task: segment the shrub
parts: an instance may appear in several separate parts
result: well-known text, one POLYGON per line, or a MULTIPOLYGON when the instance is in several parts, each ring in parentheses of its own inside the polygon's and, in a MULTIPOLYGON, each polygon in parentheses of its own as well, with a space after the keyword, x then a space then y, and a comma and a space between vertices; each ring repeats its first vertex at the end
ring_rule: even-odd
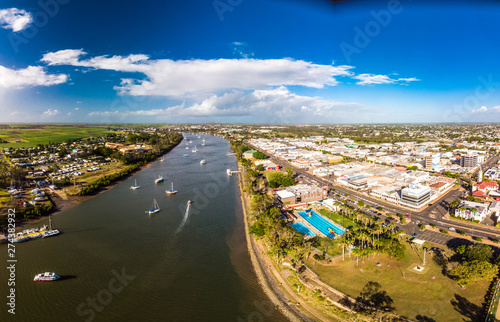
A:
POLYGON ((496 243, 500 242, 500 240, 497 238, 493 238, 492 241, 496 243))
POLYGON ((407 220, 405 219, 407 218, 402 218, 401 221, 402 224, 405 224, 407 220))
POLYGON ((431 227, 436 228, 436 225, 435 224, 431 224, 431 227))
POLYGON ((482 240, 482 238, 480 237, 473 237, 474 240, 481 242, 482 240))
POLYGON ((419 226, 420 230, 425 230, 426 228, 426 226, 425 225, 421 225, 419 226))
POLYGON ((458 230, 457 232, 461 235, 466 235, 466 232, 463 230, 458 230))
POLYGON ((448 230, 442 229, 440 229, 440 232, 444 234, 449 234, 448 230))

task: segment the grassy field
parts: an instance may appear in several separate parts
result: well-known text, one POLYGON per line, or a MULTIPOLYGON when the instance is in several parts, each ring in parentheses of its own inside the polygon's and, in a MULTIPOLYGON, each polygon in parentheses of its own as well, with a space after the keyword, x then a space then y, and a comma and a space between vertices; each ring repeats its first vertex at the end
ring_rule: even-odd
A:
POLYGON ((3 208, 8 206, 11 199, 10 195, 7 191, 6 189, 0 189, 0 208, 3 208))
POLYGON ((69 194, 73 195, 79 192, 81 184, 86 185, 93 182, 106 175, 109 175, 117 172, 127 167, 120 162, 112 162, 114 163, 109 163, 105 165, 99 165, 102 169, 98 171, 83 174, 85 175, 76 178, 79 185, 75 187, 73 186, 69 186, 63 189, 69 194))
POLYGON ((337 213, 332 212, 326 209, 320 209, 319 212, 323 215, 330 219, 334 222, 339 224, 345 228, 350 227, 348 226, 358 227, 358 224, 353 221, 352 220, 341 215, 337 213))
POLYGON ((26 147, 33 147, 40 144, 57 143, 63 142, 63 141, 103 135, 110 131, 105 128, 95 128, 79 126, 61 125, 48 125, 31 128, 19 128, 15 126, 0 129, 0 138, 9 142, 7 143, 0 143, 1 148, 11 147, 15 148, 26 147), (17 139, 21 142, 16 142, 17 139))
POLYGON ((364 286, 371 281, 379 283, 382 287, 380 291, 386 291, 388 296, 394 301, 395 313, 402 315, 412 320, 432 321, 421 318, 425 317, 438 321, 476 321, 481 312, 482 304, 489 282, 473 283, 463 289, 452 280, 442 274, 442 267, 438 257, 427 254, 424 272, 420 273, 413 270, 414 265, 421 264, 422 250, 417 256, 417 252, 408 247, 405 257, 399 261, 382 254, 365 260, 356 267, 356 261, 347 257, 344 263, 341 259, 337 259, 332 266, 323 266, 318 263, 309 262, 308 265, 319 275, 321 280, 342 292, 354 298, 358 297, 364 286), (376 263, 382 264, 377 268, 376 263))

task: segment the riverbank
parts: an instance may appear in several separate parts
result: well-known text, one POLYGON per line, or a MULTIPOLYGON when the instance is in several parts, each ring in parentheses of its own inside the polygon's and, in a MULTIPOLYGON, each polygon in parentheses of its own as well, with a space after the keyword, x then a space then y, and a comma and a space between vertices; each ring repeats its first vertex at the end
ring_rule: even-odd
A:
MULTIPOLYGON (((245 226, 245 235, 247 243, 248 251, 250 255, 250 259, 259 283, 267 296, 278 310, 291 321, 314 321, 305 315, 296 308, 289 305, 290 301, 283 292, 278 292, 278 289, 276 281, 273 275, 269 270, 270 266, 266 268, 265 264, 260 252, 255 243, 255 239, 250 234, 248 226, 247 200, 247 196, 243 188, 243 171, 238 174, 238 186, 240 191, 241 205, 245 226)), ((239 170, 243 170, 242 169, 238 163, 239 170)))
MULTIPOLYGON (((138 164, 131 172, 112 181, 107 186, 101 186, 91 193, 84 195, 72 194, 68 194, 62 190, 46 190, 50 192, 50 200, 54 206, 52 211, 46 215, 34 218, 24 218, 20 219, 16 218, 16 226, 19 227, 35 224, 45 219, 50 215, 55 215, 85 201, 95 197, 111 189, 135 173, 144 169, 150 166, 152 162, 154 162, 167 154, 180 144, 183 140, 181 135, 181 138, 171 146, 162 154, 144 164, 138 164)), ((0 214, 0 216, 7 216, 7 207, 4 214, 0 214)), ((0 234, 0 243, 5 242, 2 238, 2 234, 0 234)))

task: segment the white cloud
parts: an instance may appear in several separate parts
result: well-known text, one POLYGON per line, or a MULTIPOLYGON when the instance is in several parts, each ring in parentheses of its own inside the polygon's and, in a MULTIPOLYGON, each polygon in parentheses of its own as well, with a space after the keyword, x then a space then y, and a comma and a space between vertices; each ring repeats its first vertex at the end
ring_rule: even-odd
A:
POLYGON ((485 107, 487 106, 482 106, 478 109, 474 110, 471 111, 472 114, 477 114, 494 113, 500 113, 500 105, 496 106, 494 106, 490 108, 485 107))
POLYGON ((51 116, 59 114, 59 110, 55 109, 50 109, 49 107, 49 109, 43 112, 42 115, 45 116, 51 116))
POLYGON ((398 83, 405 85, 409 83, 409 82, 418 81, 420 80, 414 77, 410 78, 404 78, 392 79, 388 76, 387 75, 365 74, 360 74, 352 77, 352 78, 359 80, 356 84, 359 85, 385 84, 389 84, 398 83))
POLYGON ((246 58, 254 56, 254 52, 248 53, 246 49, 248 46, 249 45, 243 42, 236 42, 238 41, 231 43, 231 46, 233 50, 233 54, 234 54, 246 59, 246 58))
POLYGON ((89 116, 113 117, 140 116, 178 116, 201 117, 245 117, 255 121, 280 123, 285 122, 322 121, 343 121, 355 112, 367 111, 367 108, 355 103, 347 103, 328 100, 318 97, 303 96, 292 93, 286 87, 282 86, 274 89, 258 90, 248 93, 237 90, 232 91, 219 96, 213 95, 188 107, 183 103, 179 105, 162 109, 131 111, 98 111, 90 113, 89 116))
POLYGON ((226 59, 204 60, 199 59, 174 61, 169 59, 151 60, 146 55, 112 56, 99 56, 88 59, 80 59, 86 54, 82 49, 76 50, 65 50, 48 53, 43 56, 42 61, 50 65, 66 65, 104 69, 126 72, 139 72, 145 75, 147 79, 124 78, 119 86, 114 87, 122 94, 135 95, 150 95, 165 96, 173 98, 206 97, 212 94, 233 89, 244 90, 266 89, 270 87, 294 85, 317 88, 322 88, 326 86, 336 86, 338 82, 335 77, 352 75, 352 66, 339 66, 314 64, 306 61, 289 59, 226 59))
POLYGON ((31 13, 21 9, 13 8, 8 9, 0 9, 0 26, 5 29, 11 29, 15 32, 19 32, 25 29, 33 22, 33 18, 31 13))
POLYGON ((27 86, 49 86, 64 83, 68 80, 68 76, 64 74, 47 74, 43 67, 37 66, 30 66, 24 69, 19 69, 15 70, 0 66, 0 87, 11 88, 21 88, 27 86))

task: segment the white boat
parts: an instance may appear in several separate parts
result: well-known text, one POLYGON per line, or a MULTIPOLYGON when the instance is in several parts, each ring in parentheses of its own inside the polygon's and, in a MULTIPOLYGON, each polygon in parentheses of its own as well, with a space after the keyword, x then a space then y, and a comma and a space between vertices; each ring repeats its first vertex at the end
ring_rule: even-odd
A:
POLYGON ((190 140, 189 143, 192 143, 192 140, 190 140))
POLYGON ((52 272, 47 272, 38 274, 34 277, 34 281, 52 281, 60 279, 61 277, 52 272))
POLYGON ((205 139, 203 138, 202 142, 202 146, 206 145, 205 144, 205 139))
POLYGON ((173 182, 172 181, 171 188, 170 190, 166 190, 166 194, 169 195, 176 194, 177 192, 178 191, 174 190, 173 182))
POLYGON ((135 190, 140 188, 141 187, 137 185, 137 181, 135 178, 135 182, 134 185, 130 187, 130 189, 135 190))
POLYGON ((162 163, 164 160, 164 156, 162 156, 160 160, 162 163))
POLYGON ((155 183, 159 183, 164 181, 164 179, 160 174, 159 176, 156 180, 155 178, 155 183))
POLYGON ((148 210, 149 214, 153 214, 159 212, 160 210, 159 206, 155 198, 153 204, 152 209, 148 210))
POLYGON ((201 163, 202 165, 207 163, 205 159, 204 159, 200 161, 200 165, 201 163))
POLYGON ((196 145, 195 145, 194 150, 193 148, 192 152, 197 152, 196 145))
POLYGON ((43 232, 42 234, 42 238, 44 238, 54 236, 59 234, 60 233, 58 229, 52 229, 51 220, 50 214, 49 216, 49 224, 48 231, 43 232))
POLYGON ((189 149, 188 145, 187 147, 186 145, 186 149, 189 149))

